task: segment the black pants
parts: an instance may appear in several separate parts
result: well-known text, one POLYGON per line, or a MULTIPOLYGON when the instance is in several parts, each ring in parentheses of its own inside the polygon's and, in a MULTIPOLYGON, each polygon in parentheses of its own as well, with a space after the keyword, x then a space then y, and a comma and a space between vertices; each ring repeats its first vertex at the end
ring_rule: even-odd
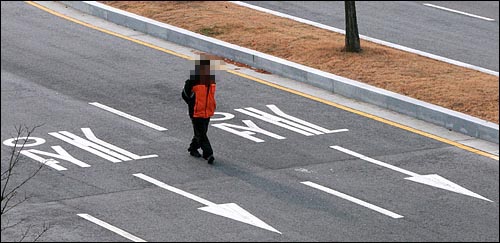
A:
POLYGON ((210 118, 191 118, 193 126, 194 131, 194 135, 192 141, 190 145, 189 150, 192 151, 196 150, 200 148, 203 150, 203 158, 207 158, 211 155, 213 155, 213 151, 209 140, 207 136, 208 127, 210 120, 210 118))

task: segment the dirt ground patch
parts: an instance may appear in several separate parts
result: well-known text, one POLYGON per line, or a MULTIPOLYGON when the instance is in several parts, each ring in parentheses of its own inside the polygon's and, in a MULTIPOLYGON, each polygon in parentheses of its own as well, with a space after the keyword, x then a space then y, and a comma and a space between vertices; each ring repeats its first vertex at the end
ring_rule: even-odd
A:
POLYGON ((103 1, 102 3, 149 18, 211 37, 308 66, 375 86, 489 121, 499 124, 499 78, 495 76, 394 49, 367 41, 361 40, 362 53, 347 53, 341 51, 344 45, 344 35, 276 16, 264 13, 227 2, 215 1, 190 2, 180 1, 103 1))

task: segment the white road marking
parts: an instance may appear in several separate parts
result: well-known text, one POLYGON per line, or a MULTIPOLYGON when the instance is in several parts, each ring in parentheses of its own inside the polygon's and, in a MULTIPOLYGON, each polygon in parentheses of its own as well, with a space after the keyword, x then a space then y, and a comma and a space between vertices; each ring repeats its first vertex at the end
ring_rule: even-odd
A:
POLYGON ((18 148, 23 146, 25 147, 31 147, 40 145, 45 143, 46 142, 45 139, 41 138, 33 137, 18 137, 14 138, 11 138, 4 141, 3 144, 7 146, 14 147, 18 148), (31 139, 36 141, 33 143, 27 143, 27 142, 23 145, 23 142, 17 142, 20 140, 29 140, 31 139))
POLYGON ((67 170, 68 169, 62 166, 58 164, 60 163, 60 162, 51 158, 49 159, 45 159, 31 152, 33 151, 29 150, 22 150, 24 151, 20 151, 20 153, 29 157, 39 162, 56 170, 61 171, 67 170))
POLYGON ((385 167, 389 169, 394 170, 407 175, 412 176, 419 176, 419 174, 391 165, 384 162, 379 161, 363 155, 339 146, 329 146, 332 148, 337 150, 348 154, 366 161, 385 167))
POLYGON ((329 146, 332 148, 337 150, 351 155, 363 160, 394 170, 399 172, 410 176, 405 179, 443 189, 466 195, 488 201, 494 202, 488 199, 446 179, 436 174, 422 175, 388 164, 368 157, 350 150, 343 148, 339 146, 329 146))
POLYGON ((260 128, 254 123, 250 120, 242 120, 242 121, 246 126, 246 127, 227 123, 213 124, 211 125, 213 126, 232 133, 236 135, 240 136, 258 143, 265 142, 264 140, 256 137, 252 137, 257 133, 260 133, 274 138, 277 139, 285 139, 285 137, 278 135, 260 128), (244 131, 239 131, 235 129, 240 129, 244 131))
POLYGON ((58 161, 51 158, 49 159, 45 159, 39 156, 38 156, 34 154, 39 154, 56 158, 65 160, 74 164, 81 167, 90 167, 90 165, 79 160, 70 155, 69 153, 60 146, 51 146, 52 149, 57 152, 57 154, 33 149, 21 151, 21 154, 25 155, 33 159, 59 170, 64 167, 57 167, 59 166, 54 167, 51 165, 57 165, 58 161))
POLYGON ((274 112, 274 114, 270 114, 251 107, 249 107, 242 109, 234 109, 237 111, 256 118, 293 131, 307 136, 320 135, 326 133, 332 133, 339 132, 348 131, 347 129, 329 130, 311 123, 287 114, 280 110, 277 106, 273 105, 266 105, 270 110, 274 112))
POLYGON ((88 214, 76 214, 79 216, 98 225, 118 234, 126 238, 135 242, 148 242, 127 232, 96 218, 88 214))
POLYGON ((110 112, 126 118, 144 125, 152 128, 159 131, 166 131, 167 129, 152 123, 136 117, 110 107, 99 103, 97 102, 90 102, 89 104, 100 108, 106 110, 110 112))
POLYGON ((307 136, 313 136, 314 134, 304 130, 313 131, 318 134, 319 134, 319 132, 309 128, 306 128, 303 126, 299 124, 293 123, 306 129, 302 130, 296 127, 297 126, 292 126, 285 123, 291 122, 287 120, 286 119, 271 115, 251 107, 248 108, 242 109, 234 109, 237 111, 242 113, 262 120, 273 124, 290 130, 304 135, 307 136))
POLYGON ((272 105, 265 105, 276 114, 289 120, 302 124, 306 126, 314 129, 320 131, 319 133, 312 131, 314 133, 319 135, 321 132, 326 133, 333 133, 347 131, 349 130, 347 129, 329 130, 322 127, 303 120, 287 114, 282 111, 275 105, 270 104, 272 105))
POLYGON ((439 6, 431 4, 426 3, 422 5, 439 9, 456 13, 472 17, 482 19, 488 21, 495 21, 495 19, 493 19, 476 15, 460 11, 439 6))
MULTIPOLYGON (((466 63, 444 57, 422 51, 411 48, 393 43, 370 37, 362 35, 359 35, 360 38, 372 42, 390 47, 419 55, 433 59, 449 63, 455 65, 468 68, 489 74, 499 77, 499 72, 466 63)), ((342 34, 345 34, 345 30, 326 25, 290 15, 268 9, 246 3, 239 1, 229 1, 229 2, 242 6, 281 17, 291 19, 298 22, 303 23, 320 28, 328 30, 342 34)))
POLYGON ((244 209, 234 203, 216 204, 197 196, 174 187, 157 180, 141 173, 132 174, 137 177, 147 181, 160 187, 181 195, 205 205, 205 206, 197 209, 204 211, 235 220, 255 226, 261 228, 281 234, 283 234, 266 223, 254 216, 244 209))
POLYGON ((211 119, 212 123, 214 121, 221 121, 233 119, 235 116, 233 114, 224 112, 214 112, 214 117, 212 117, 211 119), (224 117, 215 117, 217 115, 221 115, 224 117))
POLYGON ((405 217, 395 213, 377 206, 366 202, 348 195, 323 186, 309 181, 304 181, 306 182, 301 182, 301 183, 320 190, 339 197, 352 202, 383 214, 396 219, 405 217))
POLYGON ((102 140, 97 138, 91 130, 90 128, 82 128, 82 130, 87 139, 85 139, 66 131, 62 131, 49 133, 49 135, 53 136, 71 144, 94 154, 110 161, 114 163, 125 161, 130 161, 131 158, 136 160, 139 159, 158 157, 158 155, 152 155, 140 156, 132 153, 102 140), (128 156, 132 158, 126 157, 128 156))
MULTIPOLYGON (((86 140, 66 131, 61 131, 61 133, 56 132, 52 132, 48 134, 64 141, 82 149, 86 151, 94 154, 100 157, 115 163, 123 162, 121 160, 114 157, 110 155, 106 152, 113 152, 115 155, 119 155, 120 157, 124 156, 119 154, 108 149, 96 144, 89 144, 88 140, 86 140), (66 135, 68 135, 68 137, 61 134, 62 132, 66 135), (105 150, 107 149, 107 151, 105 152, 101 152, 101 151, 105 150)), ((127 160, 129 160, 128 157, 127 160)))
POLYGON ((158 157, 158 155, 154 154, 150 155, 140 156, 121 148, 97 138, 91 130, 90 128, 82 128, 82 130, 85 135, 89 140, 99 144, 107 148, 109 148, 122 154, 128 156, 133 159, 136 160, 141 159, 158 157))
POLYGON ((198 202, 207 206, 211 206, 216 204, 209 201, 190 193, 186 192, 182 190, 169 185, 153 178, 141 173, 135 173, 137 174, 132 174, 135 176, 151 183, 165 189, 183 196, 198 202))

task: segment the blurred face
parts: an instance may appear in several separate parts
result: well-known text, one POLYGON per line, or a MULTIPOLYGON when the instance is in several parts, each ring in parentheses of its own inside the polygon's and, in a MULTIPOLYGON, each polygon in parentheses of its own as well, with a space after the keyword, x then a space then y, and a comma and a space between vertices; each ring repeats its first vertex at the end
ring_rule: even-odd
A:
POLYGON ((209 76, 210 74, 210 65, 200 65, 200 75, 203 76, 209 76))

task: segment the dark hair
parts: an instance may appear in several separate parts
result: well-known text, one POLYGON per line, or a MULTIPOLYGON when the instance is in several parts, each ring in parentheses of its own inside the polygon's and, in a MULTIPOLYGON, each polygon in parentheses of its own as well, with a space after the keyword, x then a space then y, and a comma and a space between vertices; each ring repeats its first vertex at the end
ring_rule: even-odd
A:
POLYGON ((204 59, 200 60, 197 60, 196 63, 198 65, 210 65, 210 60, 204 59))

